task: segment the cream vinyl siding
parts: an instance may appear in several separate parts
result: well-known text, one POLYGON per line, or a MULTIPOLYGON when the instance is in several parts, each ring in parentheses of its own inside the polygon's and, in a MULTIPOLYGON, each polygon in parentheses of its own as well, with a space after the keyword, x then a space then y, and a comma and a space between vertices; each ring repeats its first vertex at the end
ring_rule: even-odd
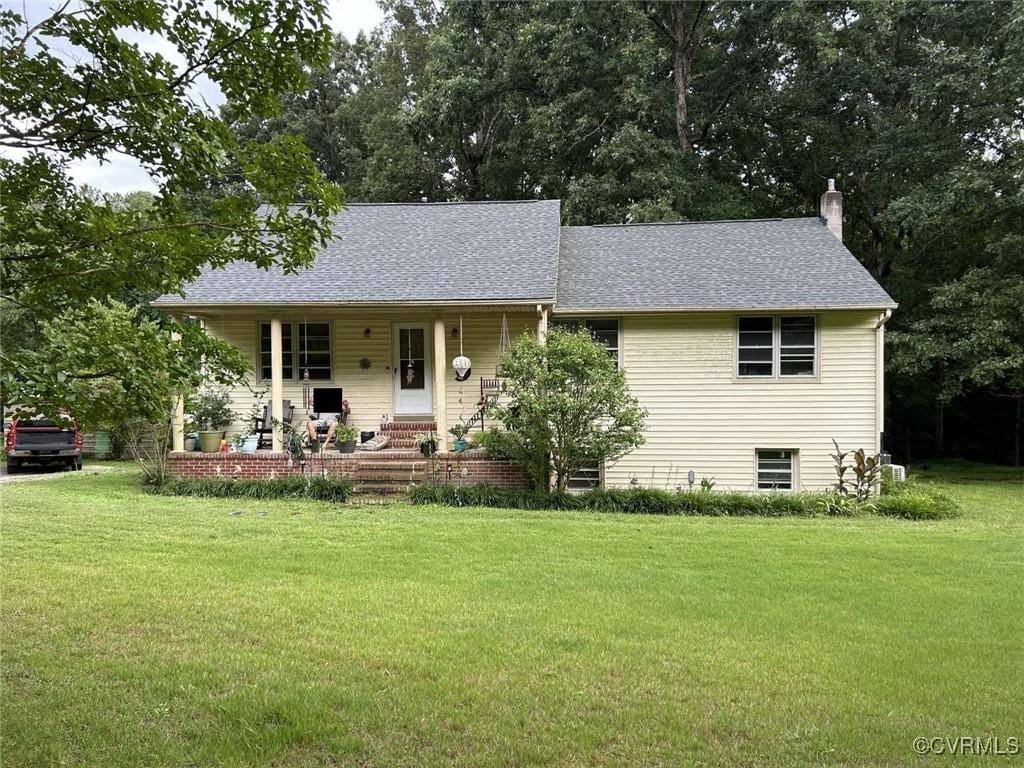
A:
MULTIPOLYGON (((495 314, 465 314, 462 318, 462 329, 463 353, 472 361, 472 371, 469 378, 461 384, 455 380, 455 372, 450 363, 459 353, 459 338, 452 336, 452 331, 459 327, 459 317, 450 315, 445 318, 446 330, 446 345, 445 378, 446 382, 448 427, 472 416, 478 409, 477 403, 480 395, 480 378, 495 378, 501 330, 501 313, 495 314), (462 391, 460 404, 460 385, 462 391)), ((506 314, 510 341, 514 342, 516 338, 526 332, 536 336, 537 320, 534 315, 516 314, 506 314)))
POLYGON ((668 488, 686 484, 688 470, 694 470, 698 484, 702 476, 715 477, 718 489, 753 490, 756 486, 756 449, 794 450, 795 489, 818 490, 834 483, 831 439, 836 438, 843 449, 877 450, 876 411, 877 311, 830 311, 816 313, 818 333, 817 376, 804 378, 742 378, 736 376, 737 313, 621 317, 621 358, 631 389, 648 411, 646 444, 604 470, 606 487, 626 487, 633 476, 641 486, 668 488))

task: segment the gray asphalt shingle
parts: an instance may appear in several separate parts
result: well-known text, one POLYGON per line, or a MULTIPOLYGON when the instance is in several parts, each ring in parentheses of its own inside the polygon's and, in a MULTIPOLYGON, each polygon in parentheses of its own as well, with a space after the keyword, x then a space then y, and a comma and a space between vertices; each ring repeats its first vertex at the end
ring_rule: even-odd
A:
POLYGON ((893 301, 867 271, 818 218, 610 226, 563 227, 560 241, 559 278, 556 310, 717 309, 770 309, 785 308, 896 307, 893 301))
POLYGON ((519 201, 515 202, 418 204, 350 204, 336 219, 333 230, 338 236, 318 255, 314 264, 296 275, 286 275, 279 269, 261 270, 246 262, 235 262, 220 270, 209 269, 185 288, 185 298, 176 295, 162 296, 159 305, 222 303, 362 303, 472 301, 491 302, 529 300, 551 301, 555 297, 560 201, 519 201))
POLYGON ((159 305, 274 303, 279 304, 358 304, 534 301, 555 304, 555 311, 767 309, 793 308, 892 307, 896 304, 818 218, 699 222, 611 226, 559 227, 559 200, 426 204, 352 204, 335 219, 336 238, 318 256, 313 266, 293 276, 276 269, 262 270, 241 261, 220 269, 208 269, 185 289, 185 296, 162 296, 159 305))

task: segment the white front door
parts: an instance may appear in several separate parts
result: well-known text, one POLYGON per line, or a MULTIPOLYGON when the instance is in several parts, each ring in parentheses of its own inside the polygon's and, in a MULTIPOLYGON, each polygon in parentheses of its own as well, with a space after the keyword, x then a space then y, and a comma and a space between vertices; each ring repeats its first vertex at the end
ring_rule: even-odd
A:
POLYGON ((393 366, 395 414, 400 415, 412 414, 427 415, 432 413, 432 369, 431 350, 428 341, 428 326, 424 323, 396 323, 393 328, 393 366))

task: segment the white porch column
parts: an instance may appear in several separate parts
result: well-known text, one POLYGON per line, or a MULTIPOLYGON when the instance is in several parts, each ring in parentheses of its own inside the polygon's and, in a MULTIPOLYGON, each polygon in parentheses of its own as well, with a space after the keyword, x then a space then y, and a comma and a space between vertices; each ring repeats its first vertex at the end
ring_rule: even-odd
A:
POLYGON ((448 360, 446 350, 446 326, 443 318, 434 318, 434 345, 433 353, 435 412, 435 418, 440 439, 438 448, 442 451, 447 451, 447 403, 446 380, 448 360))
POLYGON ((541 344, 545 343, 548 327, 548 309, 538 304, 538 309, 537 336, 538 340, 541 344))
POLYGON ((272 318, 270 322, 271 357, 271 404, 272 416, 276 420, 273 430, 272 447, 274 451, 282 451, 284 446, 282 431, 279 425, 283 412, 283 359, 282 326, 280 318, 272 318))
MULTIPOLYGON (((184 451, 184 399, 181 392, 174 396, 171 419, 171 434, 172 438, 171 451, 178 452, 184 451)), ((181 338, 180 332, 172 331, 171 336, 172 342, 179 342, 181 338)))

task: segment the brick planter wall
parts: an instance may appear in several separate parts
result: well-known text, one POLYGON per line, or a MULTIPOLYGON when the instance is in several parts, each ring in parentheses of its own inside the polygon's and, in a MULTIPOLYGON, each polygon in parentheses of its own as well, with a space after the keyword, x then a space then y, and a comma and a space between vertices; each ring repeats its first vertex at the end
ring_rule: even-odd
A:
MULTIPOLYGON (((181 479, 222 478, 269 479, 303 474, 302 465, 291 461, 286 452, 261 451, 253 454, 231 453, 172 452, 169 456, 169 466, 172 476, 181 479)), ((438 481, 461 485, 482 484, 515 489, 528 489, 529 483, 521 468, 506 460, 490 459, 480 451, 469 451, 461 455, 453 454, 437 457, 438 481)), ((418 468, 410 474, 414 485, 421 476, 427 481, 431 470, 431 460, 411 451, 398 454, 378 453, 340 454, 329 452, 322 459, 327 475, 353 477, 357 482, 361 479, 360 468, 372 475, 386 474, 390 470, 381 468, 394 465, 394 471, 399 472, 414 465, 418 468)), ((320 473, 321 458, 317 456, 307 462, 306 472, 320 473)))
POLYGON ((451 454, 439 458, 438 483, 450 482, 455 485, 466 485, 485 484, 497 487, 525 490, 530 488, 530 484, 523 470, 512 462, 507 460, 491 459, 476 451, 469 451, 461 455, 451 454), (450 475, 447 469, 451 468, 450 475))

